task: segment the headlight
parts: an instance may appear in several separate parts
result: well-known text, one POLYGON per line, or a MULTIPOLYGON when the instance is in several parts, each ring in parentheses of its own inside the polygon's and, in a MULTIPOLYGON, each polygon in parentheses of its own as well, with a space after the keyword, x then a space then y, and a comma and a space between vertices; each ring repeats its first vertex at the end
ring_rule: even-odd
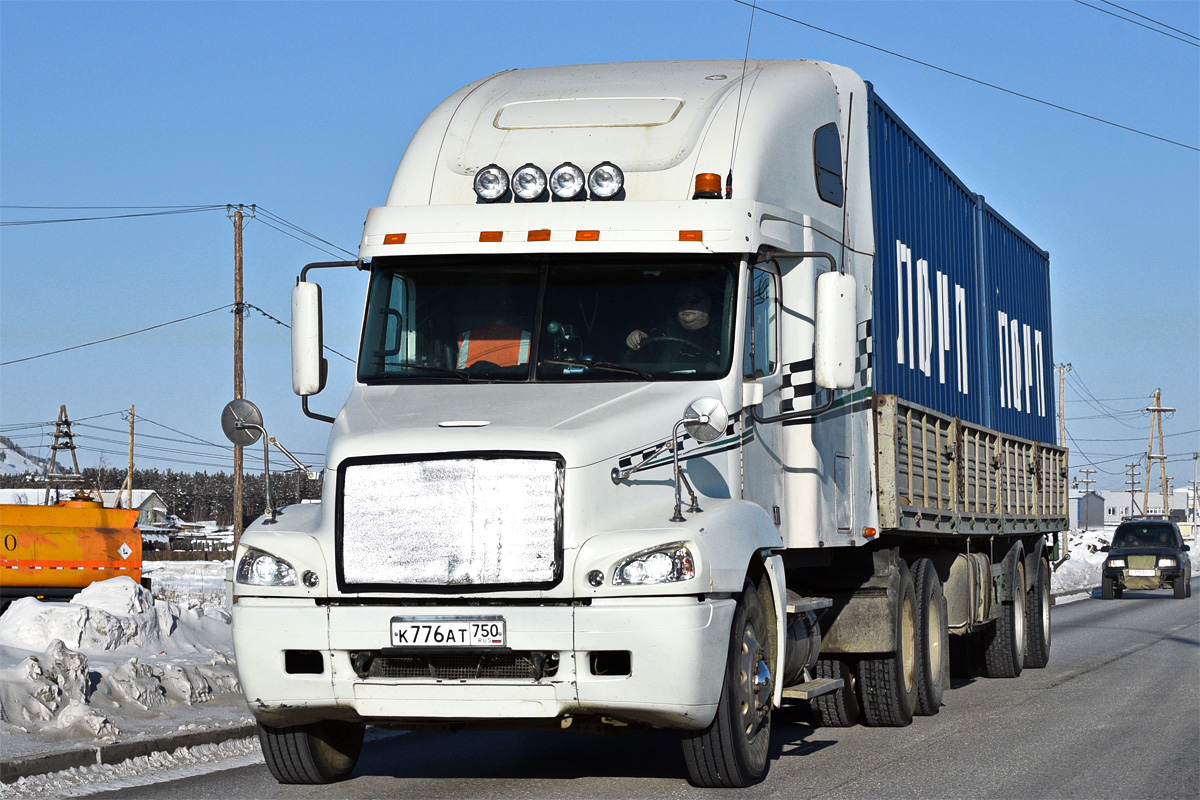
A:
POLYGON ((588 187, 593 198, 605 200, 613 197, 619 193, 623 187, 623 173, 621 169, 610 162, 605 161, 593 168, 588 177, 588 187))
POLYGON ((561 200, 572 200, 578 197, 583 193, 585 182, 584 174, 580 168, 570 162, 566 162, 553 169, 549 180, 551 192, 561 200))
POLYGON ((1125 559, 1121 558, 1115 558, 1108 561, 1108 566, 1115 568, 1123 568, 1127 565, 1125 559))
POLYGON ((287 561, 255 548, 248 548, 237 567, 236 581, 244 584, 264 586, 295 586, 297 582, 297 575, 293 566, 287 561))
POLYGON ((546 190, 547 180, 545 172, 534 164, 525 164, 514 173, 512 183, 514 194, 522 200, 529 201, 536 200, 542 196, 546 190))
POLYGON ((695 565, 692 553, 681 541, 635 554, 617 565, 613 575, 613 585, 638 585, 655 584, 688 580, 695 577, 695 565))
POLYGON ((1177 560, 1174 558, 1159 558, 1157 564, 1158 568, 1169 567, 1177 567, 1177 560))
POLYGON ((507 192, 509 188, 509 177, 505 170, 497 165, 491 164, 478 171, 475 176, 473 183, 474 189, 478 197, 485 202, 493 202, 502 198, 507 192))

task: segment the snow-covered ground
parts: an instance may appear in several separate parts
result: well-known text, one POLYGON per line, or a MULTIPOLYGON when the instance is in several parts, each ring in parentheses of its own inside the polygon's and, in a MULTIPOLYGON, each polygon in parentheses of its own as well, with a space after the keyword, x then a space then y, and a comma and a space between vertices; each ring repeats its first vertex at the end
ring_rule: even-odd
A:
MULTIPOLYGON (((147 562, 145 572, 154 587, 153 594, 125 577, 94 584, 67 603, 43 603, 33 599, 17 600, 0 619, 0 752, 7 758, 19 758, 82 745, 153 738, 178 731, 252 722, 237 681, 224 579, 228 562, 147 562)), ((1099 548, 1110 541, 1113 529, 1070 532, 1070 557, 1052 576, 1054 594, 1077 592, 1058 601, 1081 599, 1099 583, 1104 554, 1099 548)), ((194 748, 192 752, 141 759, 151 771, 163 769, 169 762, 180 768, 233 752, 240 758, 261 758, 252 742, 194 748)), ((0 788, 0 796, 24 796, 20 783, 0 788)), ((115 767, 94 767, 86 769, 113 772, 115 767)), ((26 788, 36 792, 36 778, 26 788)), ((132 764, 117 773, 139 769, 132 764)))
POLYGON ((239 687, 233 656, 230 617, 226 607, 223 564, 219 562, 149 562, 145 571, 155 588, 153 594, 125 576, 96 583, 77 594, 70 603, 41 602, 30 597, 14 602, 0 619, 0 751, 8 759, 90 744, 151 738, 178 731, 251 721, 239 687))

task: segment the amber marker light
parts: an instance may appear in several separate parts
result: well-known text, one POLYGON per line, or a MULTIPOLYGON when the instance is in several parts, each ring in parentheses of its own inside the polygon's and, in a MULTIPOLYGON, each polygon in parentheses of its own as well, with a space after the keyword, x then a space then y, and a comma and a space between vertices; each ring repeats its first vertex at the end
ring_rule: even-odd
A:
POLYGON ((576 233, 575 241, 599 241, 599 230, 578 230, 576 233))
POLYGON ((696 175, 695 180, 695 192, 692 199, 720 199, 722 190, 720 175, 713 173, 701 173, 696 175))
POLYGON ((406 240, 406 233, 393 233, 385 235, 383 243, 386 245, 405 244, 406 240))
POLYGON ((479 240, 481 242, 501 242, 503 238, 503 231, 485 231, 480 233, 479 240))
POLYGON ((876 536, 877 532, 875 528, 871 527, 865 527, 863 531, 863 536, 866 538, 872 538, 876 536))
POLYGON ((679 241, 703 241, 703 232, 699 230, 681 230, 679 233, 679 241))
POLYGON ((527 241, 531 242, 544 241, 550 241, 551 237, 551 231, 548 229, 543 229, 539 230, 532 230, 528 232, 527 241))

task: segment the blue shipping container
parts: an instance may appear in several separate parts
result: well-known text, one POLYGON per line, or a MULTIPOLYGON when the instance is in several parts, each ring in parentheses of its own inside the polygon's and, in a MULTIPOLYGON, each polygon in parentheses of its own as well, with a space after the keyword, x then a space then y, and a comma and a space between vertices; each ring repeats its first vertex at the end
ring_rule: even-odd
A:
POLYGON ((880 100, 868 83, 871 95, 868 123, 876 250, 874 270, 874 393, 895 394, 905 400, 1011 435, 1054 444, 1055 418, 1048 253, 1037 247, 974 193, 880 100))

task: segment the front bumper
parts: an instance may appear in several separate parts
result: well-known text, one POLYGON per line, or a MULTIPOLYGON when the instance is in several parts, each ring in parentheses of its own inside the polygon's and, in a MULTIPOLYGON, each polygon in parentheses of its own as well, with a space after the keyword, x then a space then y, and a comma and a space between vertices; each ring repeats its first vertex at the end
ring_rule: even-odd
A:
POLYGON ((589 605, 467 606, 318 605, 308 599, 242 597, 233 609, 233 637, 242 688, 257 719, 277 727, 338 718, 399 726, 440 723, 548 720, 574 715, 592 715, 658 727, 702 729, 713 720, 722 684, 735 600, 686 597, 647 597, 594 600, 589 605), (503 616, 510 650, 544 656, 556 668, 536 677, 365 677, 351 659, 360 652, 380 653, 390 645, 390 620, 397 615, 446 616, 503 616), (611 670, 597 667, 593 654, 629 653, 627 669, 611 670))
POLYGON ((1155 568, 1153 576, 1134 576, 1129 574, 1131 568, 1114 568, 1105 566, 1102 572, 1103 579, 1112 580, 1114 585, 1122 589, 1137 590, 1154 590, 1172 587, 1176 579, 1183 579, 1185 569, 1181 566, 1173 567, 1155 568))

